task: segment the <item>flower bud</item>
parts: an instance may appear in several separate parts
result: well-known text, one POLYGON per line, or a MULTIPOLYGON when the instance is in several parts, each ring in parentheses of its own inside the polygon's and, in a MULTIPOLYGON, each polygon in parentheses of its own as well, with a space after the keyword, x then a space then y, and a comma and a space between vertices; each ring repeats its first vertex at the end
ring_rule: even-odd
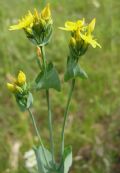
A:
POLYGON ((42 19, 47 20, 49 20, 51 17, 50 5, 48 3, 47 6, 42 10, 41 15, 42 19))
POLYGON ((14 84, 8 83, 7 82, 7 86, 8 90, 12 92, 13 93, 22 93, 23 89, 22 91, 22 88, 14 84))
POLYGON ((76 41, 74 37, 71 37, 70 40, 69 44, 71 47, 75 47, 76 45, 76 41))
POLYGON ((7 83, 7 87, 9 91, 14 92, 15 92, 15 86, 13 84, 7 83))
POLYGON ((26 82, 26 76, 21 70, 18 75, 17 80, 19 84, 20 85, 24 85, 26 82))

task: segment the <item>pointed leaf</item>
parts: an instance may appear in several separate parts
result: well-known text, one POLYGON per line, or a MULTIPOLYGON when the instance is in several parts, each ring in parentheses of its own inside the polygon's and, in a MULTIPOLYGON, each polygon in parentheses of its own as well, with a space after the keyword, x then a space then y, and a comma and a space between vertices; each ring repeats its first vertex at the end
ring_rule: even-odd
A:
POLYGON ((52 166, 51 164, 52 160, 52 156, 50 152, 45 148, 44 149, 48 163, 48 165, 44 156, 42 147, 41 146, 38 148, 34 148, 35 153, 37 162, 38 170, 39 173, 50 173, 50 170, 52 166))
POLYGON ((77 77, 85 79, 89 77, 87 75, 86 72, 82 69, 81 69, 79 65, 76 61, 76 60, 70 57, 68 57, 67 68, 65 73, 64 80, 67 81, 69 80, 77 77))
POLYGON ((64 149, 63 160, 61 168, 60 173, 68 173, 72 164, 72 148, 73 147, 69 146, 64 149))
POLYGON ((27 108, 30 108, 32 106, 33 102, 33 97, 31 93, 29 92, 27 100, 27 108))
POLYGON ((49 63, 47 67, 46 73, 45 71, 40 72, 35 81, 36 85, 35 83, 35 88, 38 89, 47 89, 52 88, 58 91, 62 90, 61 89, 60 81, 59 78, 57 70, 55 68, 52 63, 49 63))

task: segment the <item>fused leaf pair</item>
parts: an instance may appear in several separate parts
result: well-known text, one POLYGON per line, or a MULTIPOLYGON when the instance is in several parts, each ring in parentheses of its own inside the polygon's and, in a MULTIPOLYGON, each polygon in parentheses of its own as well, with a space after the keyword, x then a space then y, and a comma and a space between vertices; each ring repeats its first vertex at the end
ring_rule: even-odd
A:
POLYGON ((61 90, 61 86, 57 70, 55 68, 52 63, 50 63, 47 65, 47 69, 40 72, 37 77, 35 81, 35 87, 37 90, 41 89, 45 89, 47 90, 51 88, 55 89, 55 90, 59 91, 61 90))
POLYGON ((58 164, 54 165, 52 162, 52 155, 45 147, 44 149, 44 153, 45 151, 46 159, 43 153, 43 148, 41 146, 37 148, 34 148, 35 153, 38 167, 38 172, 41 173, 68 173, 70 168, 72 164, 72 148, 73 147, 69 146, 64 149, 64 151, 61 164, 60 165, 58 164), (46 161, 47 158, 47 163, 46 161))
POLYGON ((78 61, 79 60, 72 58, 74 57, 68 57, 66 71, 65 70, 64 80, 67 81, 78 77, 84 79, 88 78, 88 77, 85 71, 79 66, 78 61))

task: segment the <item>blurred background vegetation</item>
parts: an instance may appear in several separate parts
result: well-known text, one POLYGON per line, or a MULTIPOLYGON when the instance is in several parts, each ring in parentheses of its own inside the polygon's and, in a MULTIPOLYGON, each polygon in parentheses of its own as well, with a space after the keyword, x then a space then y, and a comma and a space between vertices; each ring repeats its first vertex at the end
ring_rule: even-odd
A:
MULTIPOLYGON (((73 21, 85 17, 89 23, 95 16, 97 20, 96 28, 94 34, 102 46, 102 49, 94 49, 90 47, 88 52, 82 59, 80 63, 83 68, 85 69, 89 76, 89 80, 77 80, 74 94, 70 110, 68 121, 66 128, 66 144, 72 144, 73 148, 73 165, 70 173, 120 173, 120 58, 119 60, 120 34, 120 1, 118 0, 50 0, 54 22, 54 30, 53 37, 50 44, 46 47, 47 55, 50 60, 53 60, 60 74, 61 81, 63 82, 63 75, 65 68, 66 59, 68 52, 68 38, 69 34, 58 29, 58 26, 63 26, 65 21, 69 19, 73 21)), ((0 84, 1 88, 0 97, 0 173, 27 173, 24 164, 24 153, 32 148, 33 144, 38 143, 31 122, 27 113, 21 113, 16 104, 15 100, 7 90, 6 87, 6 82, 11 75, 17 74, 20 69, 26 73, 28 81, 34 80, 35 77, 39 70, 36 63, 36 49, 25 37, 24 33, 21 31, 12 32, 8 31, 9 25, 15 23, 17 19, 24 15, 29 9, 33 10, 35 6, 39 11, 43 5, 40 0, 5 0, 0 2, 0 84)), ((60 138, 61 126, 63 119, 64 108, 66 101, 66 96, 69 86, 67 83, 62 83, 62 92, 58 93, 55 91, 51 91, 53 111, 54 113, 54 129, 56 153, 56 158, 58 155, 59 144, 60 138)), ((49 135, 47 127, 47 113, 45 95, 43 92, 34 93, 34 103, 33 112, 41 130, 44 141, 48 147, 49 135)))

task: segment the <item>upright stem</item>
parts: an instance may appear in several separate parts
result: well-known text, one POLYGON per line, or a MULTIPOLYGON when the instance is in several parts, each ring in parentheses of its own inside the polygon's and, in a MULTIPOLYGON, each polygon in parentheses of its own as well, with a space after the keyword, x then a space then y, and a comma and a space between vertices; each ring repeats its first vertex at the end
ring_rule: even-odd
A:
POLYGON ((45 159, 48 166, 49 166, 49 165, 45 152, 44 145, 42 141, 42 139, 40 135, 37 127, 36 122, 32 113, 30 109, 28 109, 28 111, 32 120, 33 125, 35 129, 37 135, 39 139, 42 149, 44 156, 45 159))
POLYGON ((66 121, 68 114, 70 103, 71 99, 75 84, 75 79, 73 79, 72 82, 68 97, 68 99, 65 111, 64 116, 64 120, 62 130, 61 136, 62 140, 61 147, 61 155, 63 155, 64 151, 64 135, 65 129, 66 121))
POLYGON ((45 53, 44 46, 42 46, 40 47, 42 56, 43 64, 45 71, 46 74, 47 65, 46 62, 45 53))
MULTIPOLYGON (((48 119, 49 125, 50 139, 50 144, 51 148, 52 158, 53 163, 55 163, 54 154, 54 145, 53 134, 52 119, 51 107, 49 95, 49 90, 46 90, 47 105, 48 109, 48 119)), ((46 61, 44 47, 41 47, 41 51, 43 60, 43 63, 45 71, 45 76, 46 74, 47 66, 46 61)))
POLYGON ((50 146, 51 144, 52 159, 53 163, 55 163, 54 154, 54 147, 53 136, 53 132, 52 121, 51 108, 49 96, 49 90, 46 90, 46 94, 48 109, 48 114, 49 124, 50 138, 50 144, 51 142, 50 146))

